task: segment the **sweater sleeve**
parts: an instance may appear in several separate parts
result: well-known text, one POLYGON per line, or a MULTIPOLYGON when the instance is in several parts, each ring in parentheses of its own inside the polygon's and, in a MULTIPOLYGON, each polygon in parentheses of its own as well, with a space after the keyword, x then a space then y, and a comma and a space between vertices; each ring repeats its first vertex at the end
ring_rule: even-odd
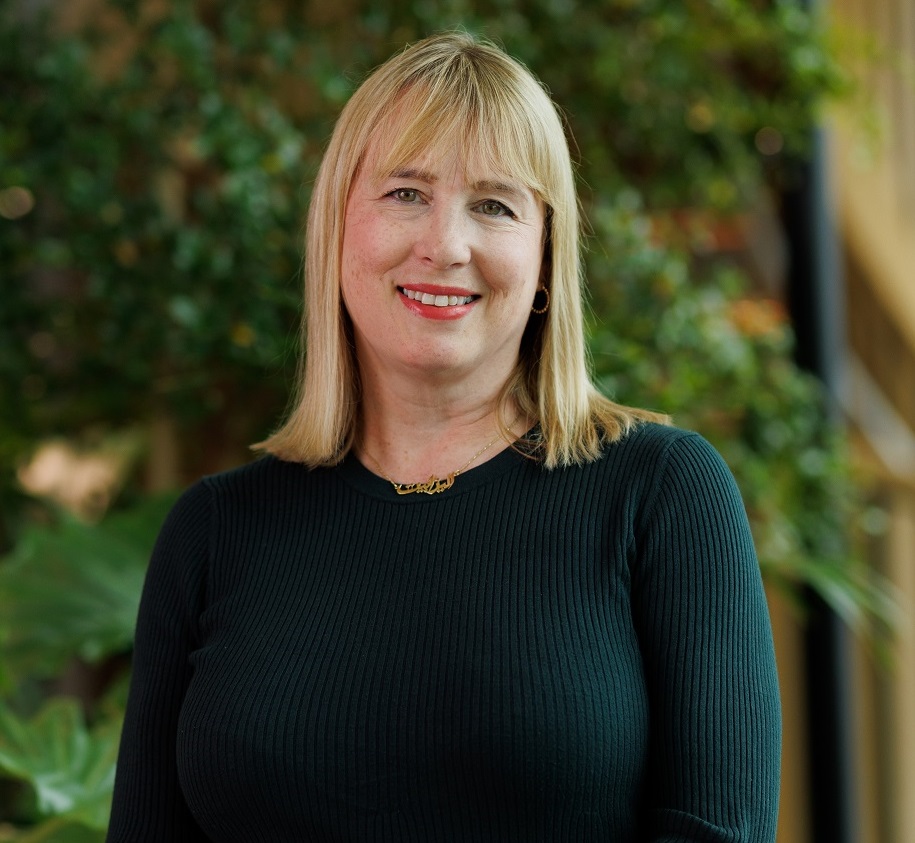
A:
POLYGON ((203 482, 189 489, 176 504, 160 532, 147 573, 136 628, 132 678, 118 760, 111 817, 106 843, 164 843, 204 843, 208 839, 199 829, 187 807, 179 787, 175 749, 178 718, 191 673, 189 654, 195 645, 197 621, 205 585, 210 513, 209 491, 203 482))
POLYGON ((772 635, 759 568, 743 504, 732 475, 717 452, 702 438, 692 433, 670 442, 642 513, 633 572, 633 613, 643 655, 651 716, 647 828, 650 843, 770 843, 775 840, 778 802, 781 720, 772 635))

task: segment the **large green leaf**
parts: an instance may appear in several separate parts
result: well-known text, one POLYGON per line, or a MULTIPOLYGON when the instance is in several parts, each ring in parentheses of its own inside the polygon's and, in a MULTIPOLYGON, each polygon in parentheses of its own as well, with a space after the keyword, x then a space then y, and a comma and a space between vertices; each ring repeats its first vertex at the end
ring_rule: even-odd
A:
POLYGON ((90 663, 130 649, 140 592, 154 537, 174 497, 153 498, 128 511, 112 515, 95 526, 69 519, 53 527, 33 526, 25 530, 11 555, 0 566, 0 652, 9 678, 52 676, 76 656, 90 663))
POLYGON ((72 699, 54 698, 30 720, 20 718, 0 700, 0 771, 29 785, 34 790, 39 816, 81 824, 94 829, 104 829, 108 821, 120 730, 120 720, 109 719, 90 730, 86 726, 79 703, 72 699))

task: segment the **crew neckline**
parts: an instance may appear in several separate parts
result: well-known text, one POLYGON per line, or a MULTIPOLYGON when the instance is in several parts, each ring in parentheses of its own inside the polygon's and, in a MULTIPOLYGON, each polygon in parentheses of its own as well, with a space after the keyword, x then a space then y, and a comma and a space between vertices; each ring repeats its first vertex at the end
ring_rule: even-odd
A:
POLYGON ((426 503, 456 497, 490 482, 520 464, 531 462, 531 458, 516 450, 516 444, 530 438, 539 429, 536 425, 513 443, 484 462, 459 474, 451 488, 441 493, 431 495, 420 493, 405 495, 398 495, 391 482, 377 474, 363 464, 352 449, 336 467, 340 477, 351 486, 368 495, 390 502, 406 505, 426 503))

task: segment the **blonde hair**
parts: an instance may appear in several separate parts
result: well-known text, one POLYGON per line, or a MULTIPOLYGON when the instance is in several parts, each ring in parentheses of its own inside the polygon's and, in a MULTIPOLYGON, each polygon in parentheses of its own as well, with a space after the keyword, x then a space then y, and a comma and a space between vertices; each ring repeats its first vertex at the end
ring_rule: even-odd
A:
POLYGON ((603 442, 622 438, 639 420, 664 420, 654 413, 620 406, 600 394, 589 378, 583 324, 579 209, 570 154, 561 118, 544 88, 525 67, 494 46, 461 32, 436 35, 404 49, 373 72, 356 91, 340 115, 317 176, 308 213, 305 258, 305 308, 298 389, 291 412, 282 427, 256 448, 311 466, 335 464, 351 449, 357 432, 360 384, 350 322, 341 295, 341 257, 345 211, 350 189, 370 142, 381 151, 380 171, 392 172, 406 163, 460 143, 468 151, 466 165, 508 174, 536 194, 547 205, 543 281, 549 292, 549 310, 542 315, 532 314, 523 337, 517 367, 504 387, 498 409, 500 428, 506 429, 505 406, 512 401, 521 415, 539 420, 540 434, 532 449, 548 468, 596 460, 603 442))

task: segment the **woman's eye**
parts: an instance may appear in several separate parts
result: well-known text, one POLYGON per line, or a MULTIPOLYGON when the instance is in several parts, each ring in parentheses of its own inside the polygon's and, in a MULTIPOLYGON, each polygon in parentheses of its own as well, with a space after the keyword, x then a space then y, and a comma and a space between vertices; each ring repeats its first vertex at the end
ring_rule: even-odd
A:
POLYGON ((390 195, 402 202, 411 203, 416 202, 419 197, 418 191, 414 189, 404 188, 397 188, 390 195))
POLYGON ((484 215, 493 216, 513 216, 513 214, 509 208, 500 202, 493 200, 487 200, 479 204, 479 209, 484 215))

